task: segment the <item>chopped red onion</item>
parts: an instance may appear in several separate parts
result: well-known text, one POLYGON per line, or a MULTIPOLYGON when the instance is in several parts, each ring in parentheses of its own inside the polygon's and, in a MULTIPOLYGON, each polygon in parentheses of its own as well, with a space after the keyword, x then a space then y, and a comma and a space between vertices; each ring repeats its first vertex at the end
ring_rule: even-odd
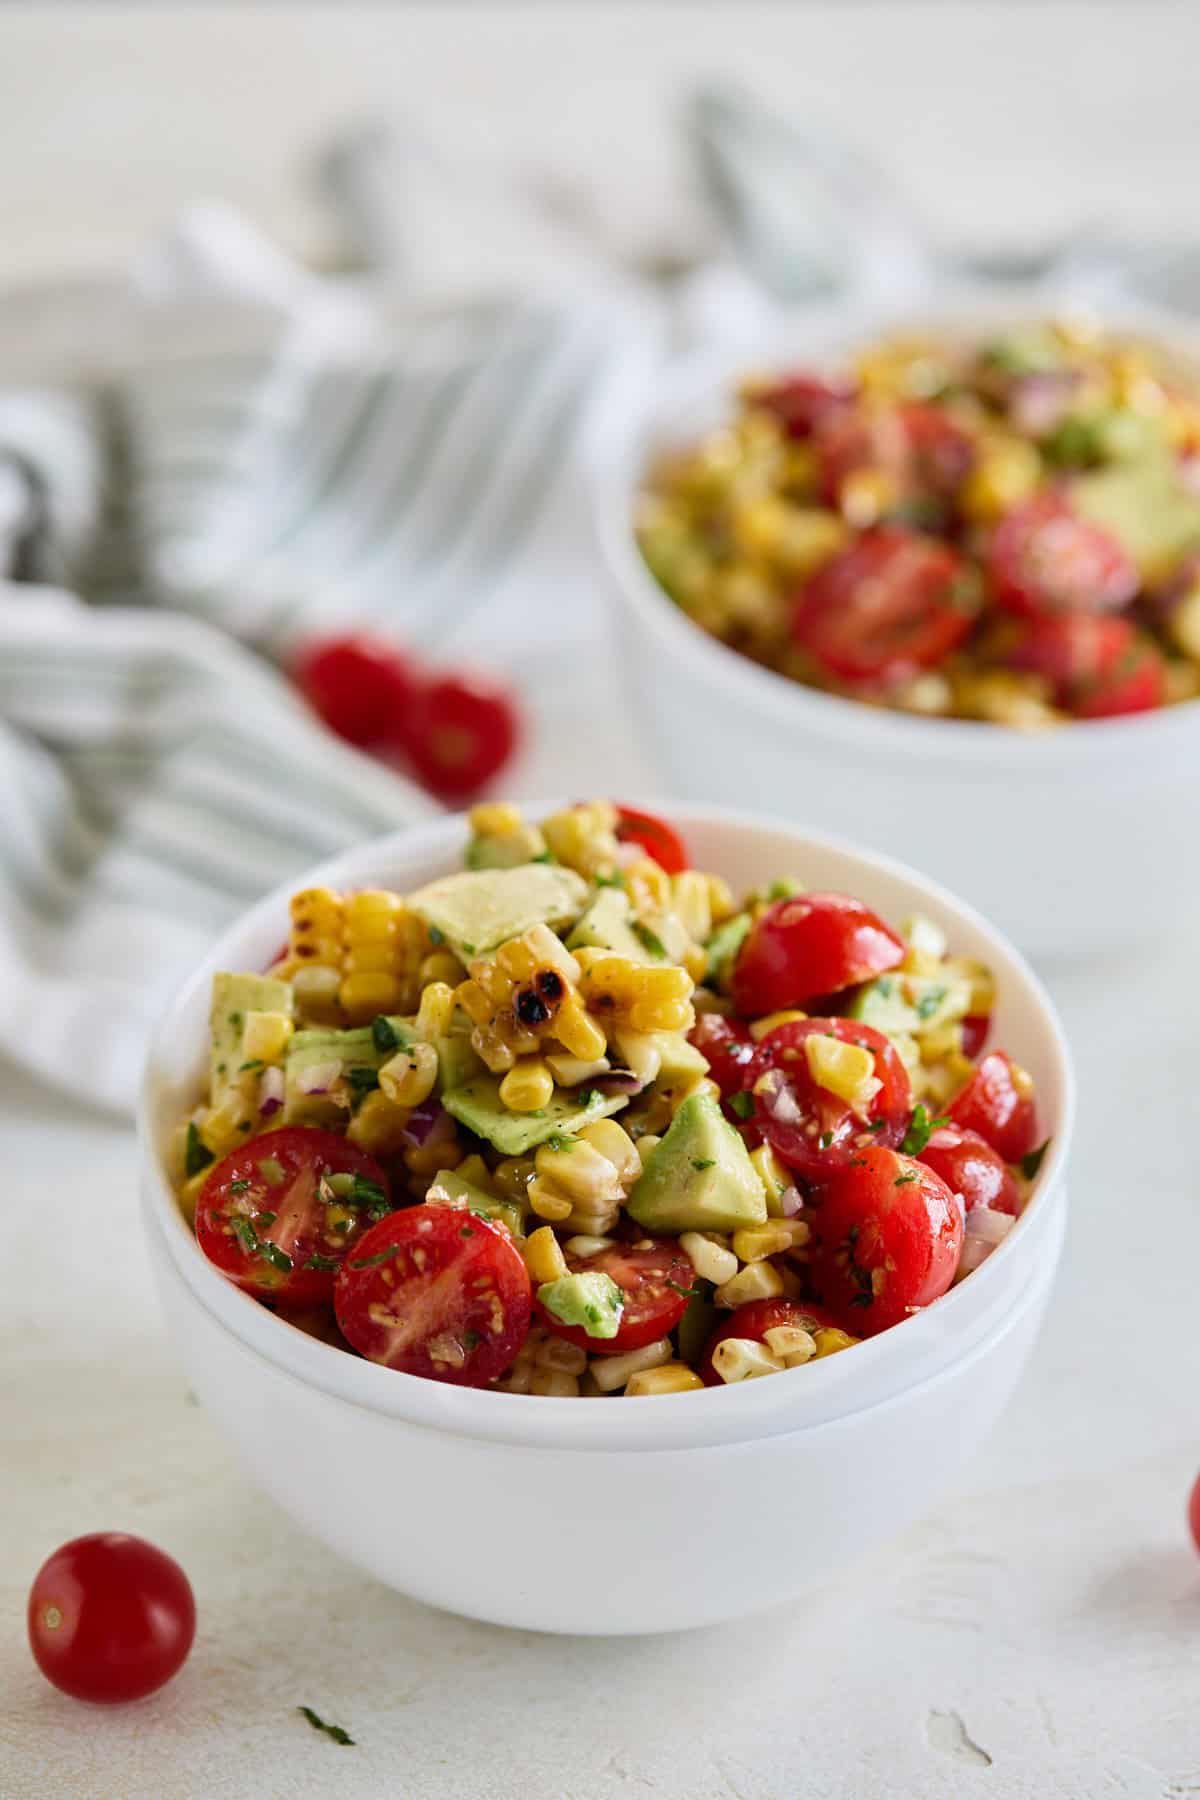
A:
POLYGON ((804 1204, 803 1196, 795 1185, 790 1185, 779 1197, 778 1202, 782 1215, 787 1218, 792 1218, 796 1216, 802 1211, 804 1204))
POLYGON ((440 1100, 430 1099, 413 1108, 403 1132, 404 1139, 413 1147, 421 1148, 431 1143, 449 1142, 454 1136, 454 1123, 443 1109, 440 1100))
POLYGON ((641 1092, 648 1084, 646 1080, 627 1070, 614 1070, 593 1078, 581 1085, 586 1088, 592 1088, 606 1096, 621 1095, 635 1095, 641 1092))
POLYGON ((1003 1239, 1016 1222, 1013 1216, 980 1206, 967 1213, 962 1250, 955 1279, 960 1279, 980 1266, 1003 1239))
POLYGON ((768 1116, 777 1123, 798 1126, 803 1124, 805 1116, 788 1081, 779 1069, 771 1069, 761 1078, 754 1091, 768 1116))
POLYGON ((285 1087, 283 1071, 277 1067, 267 1067, 260 1077, 258 1088, 258 1111, 261 1117, 273 1116, 283 1106, 285 1087))
POLYGON ((343 1068, 341 1059, 314 1064, 299 1073, 296 1086, 306 1095, 321 1095, 329 1093, 342 1076, 343 1068))

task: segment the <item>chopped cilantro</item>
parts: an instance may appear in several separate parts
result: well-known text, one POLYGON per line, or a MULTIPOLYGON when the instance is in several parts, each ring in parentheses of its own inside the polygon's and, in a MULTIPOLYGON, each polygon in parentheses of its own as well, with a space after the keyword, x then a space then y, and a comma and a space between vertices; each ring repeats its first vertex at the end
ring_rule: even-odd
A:
POLYGON ((348 1265, 351 1269, 360 1269, 374 1267, 394 1257, 399 1251, 401 1246, 394 1244, 388 1246, 380 1252, 365 1258, 351 1260, 348 1265))
POLYGON ((893 978, 888 975, 878 977, 874 985, 876 994, 882 998, 889 998, 894 990, 895 983, 893 978))
POLYGON ((274 1212, 270 1211, 262 1211, 257 1216, 257 1223, 267 1227, 274 1223, 278 1215, 274 1212))
POLYGON ((530 859, 531 862, 539 864, 552 864, 555 860, 551 852, 547 849, 530 859))
POLYGON ((354 1101, 359 1102, 368 1094, 379 1087, 379 1075, 376 1069, 362 1065, 351 1065, 344 1074, 354 1101))
POLYGON ((546 1144, 549 1149, 559 1152, 568 1152, 573 1150, 578 1140, 567 1134, 555 1131, 551 1133, 546 1140, 546 1144))
POLYGON ((259 1254, 272 1266, 281 1272, 291 1272, 293 1265, 292 1259, 281 1249, 275 1244, 259 1240, 259 1254))
POLYGON ((312 1708, 302 1704, 297 1709, 314 1729, 324 1733, 337 1744, 345 1746, 353 1746, 355 1742, 342 1727, 324 1722, 312 1708))
POLYGON ((250 1256, 258 1250, 258 1242, 257 1233, 253 1224, 250 1220, 242 1217, 232 1217, 229 1222, 231 1229, 245 1252, 250 1256))
POLYGON ((247 1119, 239 1122, 238 1129, 241 1132, 248 1132, 252 1130, 253 1126, 253 1121, 247 1119))
POLYGON ((730 1097, 728 1104, 738 1117, 744 1120, 749 1118, 753 1115, 755 1108, 753 1095, 745 1090, 730 1097))
POLYGON ((473 1329, 469 1329, 464 1332, 462 1342, 465 1350, 470 1351, 476 1348, 482 1341, 481 1335, 473 1329))
POLYGON ((265 1066, 263 1059, 251 1059, 242 1063, 239 1067, 238 1073, 260 1069, 265 1066))
POLYGON ((475 955, 476 949, 475 944, 463 942, 461 947, 464 954, 470 957, 475 955))
POLYGON ((371 1029, 373 1045, 381 1055, 399 1048, 400 1040, 389 1019, 384 1015, 377 1015, 372 1022, 371 1029))
POLYGON ((876 1133, 884 1129, 887 1123, 885 1119, 881 1118, 869 1123, 866 1128, 869 1132, 876 1133))
POLYGON ((820 1134, 819 1143, 819 1148, 823 1150, 830 1148, 833 1142, 833 1133, 830 1131, 825 1131, 820 1134))
POLYGON ((580 1091, 577 1097, 579 1106, 584 1109, 589 1108, 602 1098, 600 1090, 590 1087, 580 1091))
POLYGON ((679 1296, 689 1299, 694 1299, 700 1297, 703 1291, 699 1286, 685 1288, 668 1278, 665 1283, 666 1287, 679 1296))
POLYGON ((914 1172, 909 1172, 895 1178, 894 1185, 898 1186, 910 1184, 916 1182, 919 1176, 914 1172))
POLYGON ((654 957, 661 960, 666 960, 667 952, 662 940, 646 925, 640 921, 632 921, 632 929, 634 934, 645 949, 654 957))
POLYGON ((595 885, 602 887, 612 887, 623 888, 627 885, 625 876, 621 871, 615 869, 611 871, 601 871, 594 876, 595 885))
POLYGON ((235 1195, 248 1191, 251 1185, 249 1179, 242 1178, 232 1181, 229 1185, 229 1193, 235 1195))
POLYGON ((430 941, 435 947, 442 945, 445 941, 445 935, 439 928, 431 924, 428 928, 428 933, 430 941))
POLYGON ((1034 1180, 1039 1172, 1052 1140, 1048 1137, 1041 1145, 1028 1153, 1021 1160, 1020 1166, 1024 1176, 1030 1180, 1034 1180))
POLYGON ((325 1271, 336 1271, 340 1265, 338 1259, 318 1253, 313 1253, 302 1266, 304 1270, 325 1271))
POLYGON ((470 1238, 476 1235, 474 1228, 464 1225, 459 1230, 458 1235, 462 1238, 470 1238))
POLYGON ((926 1147, 933 1132, 951 1122, 947 1116, 932 1117, 923 1102, 918 1102, 914 1108, 909 1126, 899 1148, 906 1154, 918 1157, 926 1147))
POLYGON ((364 1206, 370 1219, 375 1220, 384 1217, 390 1210, 386 1194, 381 1185, 368 1178, 355 1174, 343 1202, 352 1207, 364 1206))
POLYGON ((185 1173, 189 1178, 194 1176, 213 1163, 214 1155, 203 1143, 194 1122, 189 1122, 187 1129, 184 1161, 185 1173))
POLYGON ((919 1019, 925 1021, 931 1018, 936 1012, 945 999, 947 989, 943 986, 935 986, 924 993, 917 1002, 915 1010, 919 1019))
POLYGON ((693 1158, 691 1166, 697 1171, 701 1172, 715 1166, 716 1158, 693 1158))

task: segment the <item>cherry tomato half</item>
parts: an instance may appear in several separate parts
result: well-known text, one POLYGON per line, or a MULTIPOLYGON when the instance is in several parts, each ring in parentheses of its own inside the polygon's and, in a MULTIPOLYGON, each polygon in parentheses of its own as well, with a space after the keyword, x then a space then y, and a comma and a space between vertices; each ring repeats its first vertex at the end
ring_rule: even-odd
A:
POLYGON ((866 532, 818 569, 798 593, 791 620, 792 635, 833 677, 850 682, 895 682, 944 659, 970 631, 980 605, 973 575, 952 547, 899 525, 879 525, 866 532))
POLYGON ((732 995, 738 1012, 748 1019, 807 1003, 865 981, 898 965, 906 954, 903 942, 877 914, 852 896, 814 891, 775 901, 756 919, 740 950, 732 974, 732 995))
POLYGON ((1034 1148, 1037 1134, 1037 1115, 1032 1079, 1004 1051, 993 1051, 983 1058, 963 1088, 946 1110, 951 1120, 963 1129, 975 1132, 994 1148, 1007 1163, 1016 1164, 1034 1148))
POLYGON ((810 1180, 823 1180, 829 1169, 846 1166, 866 1146, 899 1144, 912 1114, 911 1080, 898 1054, 885 1035, 854 1020, 832 1017, 787 1022, 765 1036, 758 1044, 749 1076, 755 1103, 754 1121, 779 1158, 810 1180), (874 1058, 874 1073, 880 1085, 863 1118, 840 1097, 817 1083, 811 1073, 805 1042, 815 1036, 829 1036, 867 1048, 874 1058), (774 1071, 773 1082, 760 1090, 760 1078, 774 1071))
POLYGON ((839 504, 847 477, 865 468, 881 471, 892 480, 901 499, 928 498, 949 502, 967 475, 975 458, 975 447, 969 434, 941 408, 914 401, 893 406, 851 405, 823 409, 814 419, 813 426, 823 494, 833 504, 839 504))
POLYGON ((1126 652, 1111 669, 1091 682, 1079 685, 1073 697, 1072 710, 1079 719, 1099 719, 1132 715, 1161 707, 1167 700, 1167 663, 1158 648, 1148 639, 1136 637, 1126 652))
POLYGON ((349 742, 364 748, 402 733, 417 684, 413 672, 405 658, 387 642, 360 634, 315 642, 305 647, 293 667, 294 679, 316 712, 330 729, 349 742))
POLYGON ((721 1090, 722 1098, 726 1100, 747 1087, 756 1046, 741 1024, 716 1013, 701 1013, 689 1035, 689 1042, 703 1054, 709 1065, 709 1074, 721 1090))
POLYGON ((566 1259, 571 1272, 598 1272, 608 1275, 624 1294, 624 1306, 618 1332, 612 1339, 596 1339, 579 1326, 566 1326, 535 1301, 540 1318, 556 1335, 595 1354, 618 1354, 639 1349, 667 1335, 678 1324, 688 1304, 695 1277, 692 1265, 673 1239, 640 1239, 630 1244, 617 1243, 591 1257, 580 1257, 567 1253, 566 1259))
POLYGON ((94 1702, 115 1703, 138 1699, 157 1690, 175 1675, 191 1651, 197 1614, 191 1587, 179 1563, 144 1540, 119 1532, 100 1532, 76 1538, 61 1546, 44 1563, 34 1579, 28 1600, 27 1621, 31 1651, 42 1673, 59 1689, 77 1698, 94 1702))
POLYGON ((713 1353, 721 1342, 730 1337, 749 1339, 765 1344, 767 1331, 782 1326, 796 1326, 813 1334, 826 1329, 841 1330, 838 1321, 822 1307, 779 1297, 746 1302, 735 1309, 710 1338, 697 1370, 706 1386, 725 1386, 713 1365, 713 1353))
POLYGON ((949 1288, 958 1264, 964 1232, 962 1208, 941 1177, 923 1164, 884 1147, 870 1147, 833 1172, 818 1193, 810 1217, 815 1235, 808 1268, 819 1298, 857 1335, 872 1335, 904 1320, 912 1310, 929 1305, 949 1288))
POLYGON ((667 823, 653 814, 619 805, 617 835, 620 842, 637 844, 669 875, 681 874, 690 866, 687 850, 679 834, 667 823))
POLYGON ((505 1229, 459 1209, 419 1204, 391 1214, 370 1228, 343 1264, 335 1285, 335 1311, 339 1327, 350 1344, 367 1359, 408 1373, 458 1385, 483 1386, 509 1368, 528 1334, 532 1305, 530 1281, 523 1258, 505 1229))
POLYGON ((398 747, 406 751, 420 780, 434 795, 449 801, 466 799, 499 774, 513 756, 520 736, 518 715, 513 699, 501 685, 484 677, 464 674, 440 676, 418 687, 398 747))
POLYGON ((287 1127, 260 1135, 227 1156, 210 1171, 197 1200, 194 1230, 206 1257, 242 1289, 289 1306, 304 1307, 330 1301, 336 1269, 361 1238, 371 1217, 390 1206, 387 1177, 374 1159, 338 1134, 304 1127, 287 1127), (329 1186, 329 1177, 352 1177, 343 1196, 329 1186))
POLYGON ((984 1045, 990 1032, 991 1022, 990 1014, 968 1015, 962 1020, 962 1054, 972 1061, 978 1056, 984 1045))
POLYGON ((782 377, 772 385, 754 394, 753 405, 775 414, 790 439, 803 440, 811 437, 818 424, 830 415, 842 412, 854 400, 855 390, 849 382, 806 371, 797 371, 782 377))
POLYGON ((1076 515, 1062 495, 1040 494, 1016 508, 1001 520, 993 534, 987 557, 987 573, 997 604, 1024 616, 1075 610, 1101 613, 1119 610, 1134 598, 1140 584, 1138 572, 1115 537, 1076 515))
POLYGON ((951 1191, 961 1196, 967 1213, 980 1206, 1015 1216, 1019 1210, 1019 1190, 1012 1172, 997 1151, 976 1132, 951 1124, 934 1131, 918 1158, 942 1178, 951 1191))

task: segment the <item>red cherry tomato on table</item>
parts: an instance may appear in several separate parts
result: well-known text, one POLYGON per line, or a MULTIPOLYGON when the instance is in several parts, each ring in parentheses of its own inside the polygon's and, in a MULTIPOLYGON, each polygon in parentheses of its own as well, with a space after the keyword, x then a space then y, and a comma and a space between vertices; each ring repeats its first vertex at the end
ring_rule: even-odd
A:
POLYGON ((450 675, 433 679, 417 688, 408 716, 406 729, 397 746, 407 753, 420 780, 434 795, 449 801, 467 799, 496 776, 508 764, 519 740, 519 723, 514 703, 504 687, 480 676, 450 675))
POLYGON ((1002 1051, 993 1051, 983 1058, 966 1084, 946 1110, 953 1123, 966 1130, 975 1132, 994 1148, 1007 1164, 1016 1164, 1034 1148, 1037 1132, 1036 1106, 1031 1078, 1002 1051))
POLYGON ((1200 1552, 1200 1477, 1196 1479, 1189 1496, 1188 1515, 1189 1528, 1196 1548, 1200 1552))
POLYGON ((834 1017, 787 1022, 765 1036, 757 1046, 748 1084, 754 1091, 754 1122, 780 1158, 811 1181, 823 1180, 829 1169, 843 1167, 867 1145, 900 1143, 912 1113, 912 1092, 907 1070, 885 1035, 854 1020, 834 1017), (881 1085, 861 1117, 843 1099, 814 1081, 805 1044, 813 1036, 828 1036, 869 1049, 874 1059, 874 1074, 881 1085), (773 1071, 773 1081, 760 1091, 760 1078, 773 1071))
POLYGON ((1109 717, 1155 709, 1166 701, 1166 663, 1154 643, 1137 632, 1126 618, 1075 611, 1032 619, 1009 657, 1014 666, 1042 675, 1052 683, 1055 703, 1083 718, 1109 717))
POLYGON ((899 525, 880 525, 866 532, 818 569, 800 590, 791 619, 792 636, 833 677, 849 682, 890 683, 944 659, 969 633, 979 608, 973 577, 960 556, 952 547, 899 525))
POLYGON ((617 837, 621 842, 637 844, 669 875, 682 873, 690 866, 687 850, 679 834, 668 824, 653 814, 618 805, 617 837))
POLYGON ((336 1319, 345 1338, 365 1358, 396 1370, 458 1385, 483 1386, 509 1368, 528 1333, 531 1315, 531 1289, 525 1261, 505 1230, 458 1208, 416 1205, 391 1214, 369 1229, 343 1264, 334 1289, 336 1319))
POLYGON ((704 1013, 699 1016, 689 1036, 689 1042, 703 1054, 708 1062, 710 1076, 717 1084, 725 1101, 747 1087, 756 1047, 754 1042, 740 1024, 716 1013, 704 1013))
POLYGON ((812 1000, 868 980, 901 963, 906 945, 875 912, 853 897, 835 893, 813 892, 782 899, 769 906, 755 921, 740 950, 732 973, 732 994, 737 1011, 748 1019, 791 1007, 804 1007, 812 1000))
POLYGON ((294 678, 311 705, 330 729, 352 744, 365 748, 402 732, 417 683, 408 661, 389 644, 362 634, 314 642, 303 650, 293 667, 294 678))
POLYGON ((336 1269, 362 1236, 371 1214, 390 1206, 387 1177, 374 1159, 338 1134, 302 1127, 287 1127, 260 1135, 227 1156, 210 1171, 197 1200, 195 1226, 198 1242, 206 1257, 243 1290, 285 1305, 303 1307, 330 1301, 336 1269), (328 1185, 329 1176, 350 1175, 359 1185, 340 1197, 328 1185))
POLYGON ((991 1024, 990 1014, 983 1015, 967 1015, 962 1021, 962 1054, 972 1060, 979 1055, 987 1039, 991 1024))
POLYGON ((788 437, 798 441, 809 438, 822 420, 844 411, 854 401, 855 389, 849 382, 802 370, 782 377, 772 385, 754 394, 753 405, 773 413, 780 421, 788 437))
POLYGON ((1042 493, 1013 510, 995 527, 987 557, 987 572, 996 603, 1025 617, 1064 611, 1115 612, 1134 598, 1140 584, 1137 570, 1117 540, 1101 528, 1077 516, 1062 495, 1042 493))
POLYGON ((828 1177, 807 1214, 815 1236, 808 1269, 820 1300, 856 1335, 872 1335, 902 1321, 915 1309, 929 1305, 949 1288, 958 1264, 964 1231, 962 1208, 941 1177, 918 1161, 878 1146, 866 1149, 828 1177))
POLYGON ((977 1133, 952 1124, 935 1130, 917 1158, 942 1178, 951 1191, 962 1196, 965 1210, 969 1212, 980 1206, 1015 1216, 1019 1210, 1019 1190, 1013 1174, 998 1152, 977 1133))
POLYGON ((630 1244, 618 1243, 590 1257, 565 1256, 571 1272, 597 1272, 608 1275, 624 1294, 624 1306, 617 1335, 609 1339, 595 1339, 581 1327, 564 1325, 538 1302, 534 1302, 543 1323, 564 1340, 597 1354, 618 1354, 642 1348, 667 1335, 677 1325, 687 1307, 695 1277, 692 1264, 672 1239, 640 1239, 630 1244))
POLYGON ((193 1592, 184 1572, 172 1558, 140 1538, 117 1532, 98 1532, 69 1541, 52 1554, 37 1573, 29 1595, 27 1617, 30 1646, 41 1672, 59 1689, 81 1700, 111 1703, 139 1699, 163 1686, 181 1668, 193 1643, 196 1616, 193 1592))
POLYGON ((784 1298, 771 1298, 742 1303, 711 1336, 697 1371, 707 1386, 726 1386, 713 1366, 713 1353, 721 1342, 729 1338, 743 1338, 765 1343, 767 1331, 782 1326, 796 1326, 814 1334, 825 1329, 841 1330, 839 1323, 830 1313, 817 1306, 784 1298))

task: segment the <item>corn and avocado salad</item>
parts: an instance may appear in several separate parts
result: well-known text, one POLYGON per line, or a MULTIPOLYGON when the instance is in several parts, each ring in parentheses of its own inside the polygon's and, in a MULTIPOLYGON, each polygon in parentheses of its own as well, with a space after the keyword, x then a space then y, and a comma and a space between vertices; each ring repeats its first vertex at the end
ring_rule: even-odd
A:
POLYGON ((759 663, 809 686, 916 715, 953 717, 1028 728, 1139 713, 1195 697, 1200 686, 1200 385, 1162 351, 1075 317, 975 339, 943 333, 876 341, 840 369, 800 370, 745 380, 728 422, 696 444, 661 457, 638 501, 637 532, 644 559, 666 593, 698 626, 759 663))
POLYGON ((932 919, 888 923, 856 896, 806 888, 803 867, 737 899, 723 878, 692 867, 680 834, 656 815, 596 800, 531 823, 512 805, 483 805, 472 811, 465 867, 409 892, 306 890, 293 896, 289 942, 271 969, 214 976, 208 1096, 180 1126, 175 1147, 180 1204, 204 1253, 227 1278, 293 1324, 388 1368, 453 1383, 547 1396, 653 1395, 716 1387, 812 1363, 906 1319, 976 1267, 1012 1227, 1040 1158, 1033 1082, 1008 1055, 986 1047, 995 988, 987 967, 955 953, 932 919))

